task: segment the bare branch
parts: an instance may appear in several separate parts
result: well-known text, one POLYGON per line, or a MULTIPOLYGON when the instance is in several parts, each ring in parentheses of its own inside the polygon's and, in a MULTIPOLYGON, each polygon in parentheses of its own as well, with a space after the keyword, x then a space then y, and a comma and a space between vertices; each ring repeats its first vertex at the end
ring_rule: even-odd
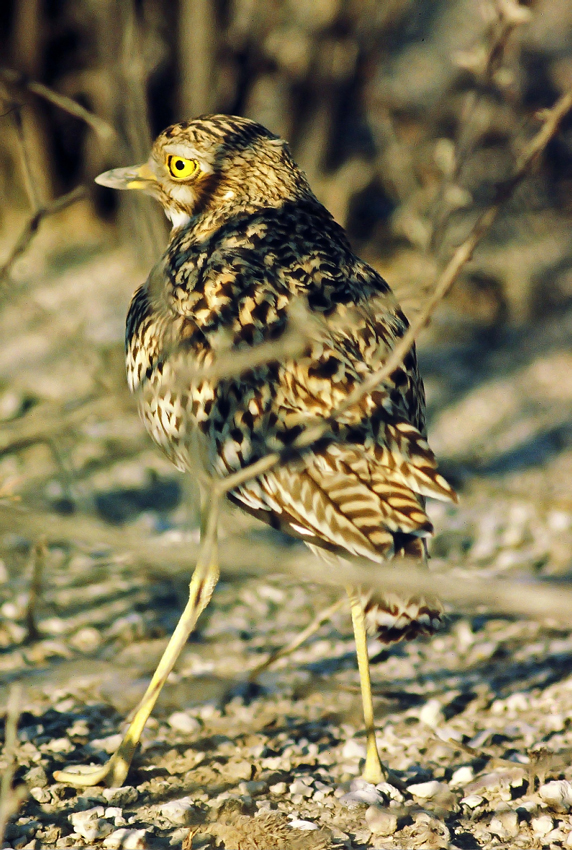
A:
POLYGON ((280 659, 289 655, 316 633, 324 622, 330 620, 335 613, 341 608, 347 604, 347 596, 344 592, 344 595, 331 605, 326 608, 321 610, 307 627, 297 634, 293 640, 275 651, 270 653, 262 662, 258 664, 249 672, 248 679, 249 682, 254 682, 263 671, 267 669, 280 659))
POLYGON ((40 635, 36 620, 36 608, 41 589, 41 582, 47 554, 47 545, 44 535, 32 546, 31 559, 31 573, 30 586, 25 616, 27 633, 25 641, 29 643, 38 640, 40 635))
POLYGON ((354 390, 333 414, 332 419, 336 420, 389 377, 394 370, 401 365, 404 358, 415 342, 420 332, 428 323, 436 308, 452 288, 462 269, 471 258, 476 247, 492 226, 501 207, 512 195, 516 188, 532 168, 534 164, 558 129, 559 124, 572 107, 572 90, 563 95, 553 107, 545 112, 543 125, 517 161, 513 177, 505 183, 498 185, 495 194, 495 200, 491 206, 479 216, 465 240, 459 245, 437 281, 434 291, 381 368, 372 374, 354 390))
MULTIPOLYGON (((569 628, 572 622, 572 589, 535 580, 526 583, 521 579, 491 578, 490 574, 480 577, 455 567, 443 572, 428 569, 410 560, 400 559, 398 570, 395 562, 374 564, 364 559, 340 559, 335 570, 304 547, 277 547, 273 539, 238 533, 228 535, 219 541, 219 564, 224 575, 240 577, 258 575, 283 574, 304 582, 336 586, 349 584, 353 586, 359 585, 383 592, 395 592, 403 596, 437 596, 460 610, 469 610, 481 605, 500 613, 522 616, 543 621, 548 619, 569 628)), ((170 536, 141 537, 140 530, 127 527, 116 529, 85 515, 66 516, 26 511, 13 505, 0 505, 0 530, 31 536, 46 535, 47 541, 68 541, 75 547, 100 550, 107 547, 116 554, 128 552, 138 564, 162 573, 180 574, 196 561, 199 551, 199 544, 190 538, 175 542, 170 536)), ((216 510, 211 513, 210 537, 215 537, 211 527, 216 510)))
POLYGON ((116 132, 110 124, 92 113, 74 100, 53 90, 41 83, 31 80, 23 73, 10 69, 0 69, 0 79, 7 83, 27 90, 51 103, 88 124, 103 140, 108 141, 116 137, 116 132))
POLYGON ((44 207, 40 208, 32 217, 25 226, 8 259, 0 269, 0 291, 18 258, 26 251, 42 222, 47 218, 58 213, 86 197, 86 191, 84 187, 80 186, 44 207))
POLYGON ((31 209, 35 213, 41 206, 30 164, 30 156, 22 120, 21 107, 18 106, 14 112, 14 120, 20 144, 20 151, 26 189, 31 209))
POLYGON ((0 424, 0 455, 14 453, 37 443, 45 443, 70 430, 76 430, 87 417, 94 414, 100 417, 109 412, 117 413, 117 409, 121 402, 121 398, 115 395, 98 397, 89 397, 70 407, 63 409, 59 403, 45 402, 34 407, 24 417, 0 424))

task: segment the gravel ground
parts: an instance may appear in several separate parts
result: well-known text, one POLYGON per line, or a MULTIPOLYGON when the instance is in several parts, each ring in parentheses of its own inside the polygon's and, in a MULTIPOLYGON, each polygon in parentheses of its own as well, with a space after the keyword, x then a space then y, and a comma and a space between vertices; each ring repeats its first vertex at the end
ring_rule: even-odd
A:
MULTIPOLYGON (((85 241, 83 265, 70 265, 41 239, 17 271, 13 291, 0 316, 0 441, 0 614, 0 705, 14 681, 23 685, 16 776, 27 783, 30 795, 6 831, 5 847, 194 848, 553 848, 572 847, 572 636, 553 622, 531 622, 490 610, 450 611, 446 627, 435 637, 389 648, 370 645, 379 748, 390 771, 389 782, 373 788, 359 779, 364 750, 358 678, 348 611, 342 609, 295 653, 249 683, 248 672, 307 625, 317 611, 336 600, 333 588, 300 585, 282 576, 224 577, 169 681, 145 733, 125 788, 76 790, 54 782, 51 773, 68 763, 102 762, 117 746, 124 719, 142 692, 183 607, 191 568, 132 557, 119 535, 197 541, 196 524, 184 481, 150 446, 124 388, 121 358, 122 318, 138 277, 127 251, 98 252, 85 241), (87 523, 115 534, 116 544, 86 542, 81 533, 87 523), (32 614, 39 633, 28 638, 33 566, 43 566, 32 614), (48 514, 55 519, 43 543, 37 531, 48 514)), ((533 576, 567 581, 572 540, 572 395, 571 312, 531 328, 486 336, 470 332, 444 309, 421 348, 431 416, 431 442, 461 493, 460 507, 431 506, 437 531, 432 562, 439 569, 460 566, 488 578, 533 576)), ((221 532, 268 533, 229 511, 221 532)), ((276 547, 289 544, 274 535, 276 547)))

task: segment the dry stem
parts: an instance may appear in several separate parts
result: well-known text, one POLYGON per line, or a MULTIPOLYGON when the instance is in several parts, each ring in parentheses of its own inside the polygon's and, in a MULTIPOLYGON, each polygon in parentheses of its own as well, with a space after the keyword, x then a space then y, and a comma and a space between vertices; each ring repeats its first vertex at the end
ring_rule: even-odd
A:
POLYGON ((89 415, 96 415, 99 419, 107 413, 116 412, 121 403, 121 398, 115 394, 105 396, 89 397, 70 407, 62 410, 62 406, 56 403, 46 402, 35 406, 25 417, 0 424, 0 455, 16 452, 35 444, 48 442, 70 430, 77 430, 89 415))
POLYGON ((20 144, 20 149, 22 165, 24 176, 24 181, 31 209, 35 213, 41 206, 31 168, 27 139, 24 130, 21 111, 21 107, 18 106, 14 111, 14 120, 20 144))
POLYGON ((24 228, 8 259, 0 269, 0 292, 10 274, 15 263, 27 249, 43 221, 47 218, 60 212, 73 204, 86 197, 86 189, 80 185, 70 192, 62 196, 46 206, 41 208, 33 215, 24 228))
MULTIPOLYGON (((395 592, 406 597, 415 596, 440 597, 461 611, 482 606, 501 613, 528 617, 542 621, 548 619, 569 628, 572 620, 572 590, 535 580, 529 582, 486 576, 479 578, 463 570, 437 572, 401 558, 397 569, 395 562, 374 564, 364 559, 340 559, 335 570, 303 547, 277 548, 273 540, 240 533, 229 535, 219 542, 219 561, 222 572, 229 576, 285 574, 304 582, 339 586, 347 584, 367 586, 382 592, 395 592)), ((164 574, 168 571, 178 574, 188 569, 188 565, 197 559, 199 548, 197 543, 187 539, 175 542, 160 536, 143 538, 139 530, 126 527, 118 529, 84 515, 69 517, 50 513, 30 512, 11 504, 0 505, 0 531, 36 536, 43 534, 51 541, 73 541, 73 546, 94 549, 108 548, 116 554, 127 552, 141 566, 164 574)))
POLYGON ((32 642, 37 640, 40 636, 36 621, 36 608, 41 589, 41 582, 47 554, 47 543, 44 535, 32 546, 31 559, 31 575, 30 586, 26 611, 26 625, 27 631, 26 642, 32 642))
POLYGON ((24 74, 13 69, 3 68, 0 72, 0 79, 7 83, 27 90, 51 103, 88 124, 103 140, 107 141, 116 137, 116 133, 113 127, 107 122, 95 115, 72 99, 53 90, 41 83, 31 80, 24 74))

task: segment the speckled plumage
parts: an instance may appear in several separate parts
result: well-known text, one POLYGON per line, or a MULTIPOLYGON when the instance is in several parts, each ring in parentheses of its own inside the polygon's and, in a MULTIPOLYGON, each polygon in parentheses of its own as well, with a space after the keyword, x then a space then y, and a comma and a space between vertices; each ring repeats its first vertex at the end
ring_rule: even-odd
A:
MULTIPOLYGON (((155 142, 151 161, 156 180, 149 192, 157 197, 175 226, 165 255, 133 298, 127 321, 127 366, 130 389, 137 393, 146 428, 180 470, 192 470, 198 450, 209 473, 223 476, 267 454, 290 444, 304 427, 332 414, 359 382, 381 364, 408 324, 383 278, 353 253, 343 230, 313 195, 306 179, 292 159, 287 145, 255 122, 228 116, 207 116, 168 128, 155 142), (300 356, 277 360, 221 380, 192 375, 192 368, 209 367, 219 356, 282 338, 293 305, 301 300, 317 321, 300 356), (164 165, 166 151, 196 160, 200 173, 185 185, 170 179, 164 165)), ((425 511, 424 496, 451 500, 455 494, 437 470, 435 458, 426 441, 423 389, 414 349, 390 378, 343 416, 334 431, 302 456, 238 487, 229 497, 251 514, 321 550, 364 557, 376 562, 402 553, 424 558, 426 538, 433 530, 425 511)), ((367 625, 388 641, 434 629, 441 615, 439 603, 370 594, 364 596, 367 625)))

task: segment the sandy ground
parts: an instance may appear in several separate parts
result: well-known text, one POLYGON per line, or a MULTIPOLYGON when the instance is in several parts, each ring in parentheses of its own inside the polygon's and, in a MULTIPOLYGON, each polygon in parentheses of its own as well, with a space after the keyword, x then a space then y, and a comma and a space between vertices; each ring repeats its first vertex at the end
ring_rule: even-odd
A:
MULTIPOLYGON (((48 230, 18 266, 0 314, 0 615, 0 704, 4 705, 12 682, 22 685, 17 778, 28 783, 30 795, 6 831, 5 847, 208 848, 407 848, 572 847, 572 638, 562 623, 529 621, 498 612, 493 605, 450 611, 446 627, 433 638, 387 649, 371 644, 379 750, 390 771, 388 784, 365 786, 359 779, 364 752, 358 679, 348 610, 342 609, 290 657, 249 683, 248 671, 305 627, 317 611, 336 600, 337 589, 299 584, 287 576, 223 576, 212 603, 183 654, 146 729, 125 788, 75 790, 53 781, 52 772, 67 763, 101 763, 118 744, 125 717, 140 696, 184 605, 198 535, 189 486, 150 445, 124 387, 121 345, 124 317, 131 293, 142 277, 130 252, 79 232, 73 251, 57 247, 48 230), (35 564, 41 572, 33 616, 39 634, 30 641, 27 620, 35 564), (169 558, 169 542, 189 549, 189 560, 169 558), (165 557, 145 551, 146 543, 165 540, 165 557)), ((431 505, 436 530, 431 567, 462 581, 463 570, 490 579, 569 581, 572 534, 572 313, 563 313, 526 328, 479 334, 443 308, 420 350, 428 394, 431 442, 461 494, 460 506, 431 505)), ((229 510, 222 522, 222 536, 270 534, 229 510)), ((272 543, 292 555, 292 544, 273 534, 272 543)))

